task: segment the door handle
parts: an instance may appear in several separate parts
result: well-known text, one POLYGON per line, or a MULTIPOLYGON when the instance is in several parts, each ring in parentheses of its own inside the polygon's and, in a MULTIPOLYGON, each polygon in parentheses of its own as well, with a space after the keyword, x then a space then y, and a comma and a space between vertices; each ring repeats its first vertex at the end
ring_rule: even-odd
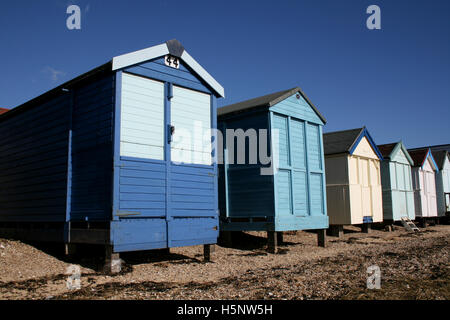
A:
POLYGON ((168 125, 168 143, 170 144, 172 141, 172 137, 175 132, 175 127, 172 125, 168 125))

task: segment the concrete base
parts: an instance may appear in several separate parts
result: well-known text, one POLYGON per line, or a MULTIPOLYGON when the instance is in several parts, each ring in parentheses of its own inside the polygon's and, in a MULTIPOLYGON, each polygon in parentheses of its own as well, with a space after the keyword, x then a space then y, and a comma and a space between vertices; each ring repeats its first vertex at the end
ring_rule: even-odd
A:
POLYGON ((118 253, 114 253, 113 250, 112 246, 106 246, 105 255, 105 260, 104 269, 103 267, 104 272, 112 274, 118 273, 121 271, 122 267, 122 261, 120 258, 120 254, 118 253))
POLYGON ((325 248, 327 243, 326 238, 326 229, 320 229, 315 232, 317 232, 318 246, 323 247, 325 248))

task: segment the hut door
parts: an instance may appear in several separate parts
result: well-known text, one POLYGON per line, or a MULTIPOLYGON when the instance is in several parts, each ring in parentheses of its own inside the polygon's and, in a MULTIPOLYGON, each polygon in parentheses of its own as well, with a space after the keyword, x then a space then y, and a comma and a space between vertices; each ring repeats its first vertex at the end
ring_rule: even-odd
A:
POLYGON ((450 212, 450 193, 446 193, 445 196, 446 212, 450 212))
POLYGON ((172 164, 178 165, 179 164, 212 165, 212 158, 211 154, 212 150, 211 137, 211 95, 173 85, 173 96, 171 100, 170 121, 170 144, 171 152, 170 156, 172 164))
POLYGON ((425 194, 427 205, 427 210, 428 216, 434 216, 437 211, 436 196, 435 181, 434 172, 424 171, 424 176, 425 194))
POLYGON ((363 217, 366 216, 372 216, 372 208, 371 203, 372 205, 371 193, 370 178, 369 174, 370 170, 369 165, 369 161, 366 159, 361 159, 360 157, 359 165, 360 163, 361 173, 361 190, 362 200, 361 198, 362 203, 363 217))
POLYGON ((211 128, 212 124, 211 113, 211 95, 173 85, 168 118, 168 139, 167 156, 168 160, 167 199, 167 214, 168 246, 172 247, 197 244, 204 239, 214 239, 217 228, 217 222, 213 219, 217 214, 215 199, 216 195, 215 184, 215 173, 212 158, 211 128))

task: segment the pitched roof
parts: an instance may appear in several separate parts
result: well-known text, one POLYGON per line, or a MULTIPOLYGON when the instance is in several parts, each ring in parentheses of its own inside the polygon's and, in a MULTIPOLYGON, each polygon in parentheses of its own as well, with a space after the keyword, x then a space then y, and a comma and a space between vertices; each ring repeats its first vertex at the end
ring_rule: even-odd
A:
POLYGON ((429 156, 433 167, 435 171, 439 171, 439 168, 435 160, 430 148, 423 148, 421 149, 408 149, 408 152, 413 160, 414 164, 412 165, 415 167, 422 167, 424 164, 428 156, 429 156))
POLYGON ((296 87, 291 89, 281 91, 258 97, 233 104, 222 107, 218 109, 218 114, 219 116, 232 113, 255 108, 262 107, 271 107, 287 98, 296 93, 300 93, 307 102, 313 109, 322 121, 326 124, 326 120, 317 109, 311 102, 299 87, 296 87))
POLYGON ((409 150, 414 150, 425 149, 429 148, 433 151, 439 151, 446 150, 450 152, 450 144, 445 144, 443 145, 425 146, 424 147, 412 148, 409 150))
POLYGON ((408 149, 408 152, 413 160, 414 164, 414 166, 422 166, 428 153, 428 150, 430 149, 418 149, 416 150, 408 149))
POLYGON ((391 154, 394 149, 398 143, 391 143, 389 144, 379 145, 377 146, 384 158, 386 158, 390 157, 391 154))
POLYGON ((4 108, 0 108, 0 114, 1 114, 5 113, 9 111, 9 109, 4 108))
POLYGON ((349 153, 352 147, 358 138, 363 132, 364 128, 353 129, 333 132, 323 134, 324 146, 324 151, 325 155, 337 154, 344 153, 349 153))
POLYGON ((379 150, 377 146, 370 135, 366 127, 353 129, 326 133, 323 135, 324 145, 324 151, 325 155, 329 155, 347 153, 352 154, 363 137, 366 137, 374 151, 381 161, 383 157, 379 150))
POLYGON ((407 159, 410 164, 413 165, 414 163, 413 159, 410 156, 407 150, 402 141, 399 141, 399 142, 381 145, 377 146, 379 150, 383 157, 383 158, 388 159, 394 158, 396 154, 397 154, 399 149, 402 150, 404 155, 407 159))
POLYGON ((443 167, 446 159, 449 159, 450 161, 450 155, 448 151, 447 150, 435 151, 432 150, 432 154, 435 161, 440 171, 443 167))
POLYGON ((179 41, 175 39, 173 39, 162 44, 148 48, 129 53, 114 57, 112 60, 112 70, 118 70, 150 60, 169 54, 179 58, 182 60, 196 73, 219 95, 223 98, 225 96, 223 87, 187 52, 179 41))
POLYGON ((112 60, 64 83, 55 88, 48 91, 8 111, 5 115, 0 112, 0 119, 11 116, 24 109, 34 105, 40 101, 48 99, 54 96, 60 95, 63 89, 69 89, 79 82, 102 73, 114 71, 146 61, 154 59, 164 55, 169 54, 178 57, 182 60, 208 84, 219 96, 224 97, 224 89, 213 77, 190 56, 178 40, 173 39, 162 44, 145 49, 114 57, 112 60))

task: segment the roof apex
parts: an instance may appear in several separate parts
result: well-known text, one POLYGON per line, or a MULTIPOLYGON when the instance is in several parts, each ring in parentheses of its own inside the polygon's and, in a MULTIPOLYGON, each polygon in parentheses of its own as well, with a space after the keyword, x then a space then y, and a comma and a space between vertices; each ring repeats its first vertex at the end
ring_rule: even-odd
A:
POLYGON ((166 55, 170 54, 179 58, 182 60, 220 96, 225 97, 224 88, 187 52, 179 41, 175 39, 172 39, 162 44, 117 56, 112 59, 112 71, 118 70, 166 55))
POLYGON ((313 109, 317 115, 323 122, 325 125, 326 120, 323 116, 309 99, 304 93, 300 87, 295 87, 290 89, 277 92, 242 101, 231 105, 224 106, 218 109, 218 115, 224 115, 236 112, 250 109, 260 107, 271 107, 284 100, 296 93, 300 93, 307 102, 313 109))

